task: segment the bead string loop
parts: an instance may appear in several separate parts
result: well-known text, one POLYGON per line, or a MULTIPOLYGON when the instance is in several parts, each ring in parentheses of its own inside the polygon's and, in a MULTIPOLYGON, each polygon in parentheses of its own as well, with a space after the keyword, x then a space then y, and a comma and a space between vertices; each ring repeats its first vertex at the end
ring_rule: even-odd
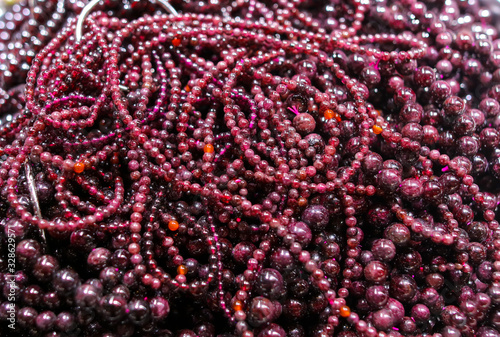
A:
MULTIPOLYGON (((78 18, 77 25, 76 24, 75 34, 77 41, 81 40, 83 33, 83 25, 85 20, 89 14, 100 1, 101 0, 93 0, 87 4, 83 9, 78 18)), ((177 17, 178 13, 172 5, 166 0, 150 0, 152 3, 160 5, 164 9, 171 14, 176 15, 177 17)))

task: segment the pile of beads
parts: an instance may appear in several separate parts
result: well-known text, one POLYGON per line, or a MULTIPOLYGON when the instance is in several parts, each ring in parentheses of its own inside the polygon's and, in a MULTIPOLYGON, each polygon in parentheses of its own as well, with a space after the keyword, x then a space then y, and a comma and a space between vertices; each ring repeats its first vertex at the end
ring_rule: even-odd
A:
POLYGON ((500 337, 500 230, 496 212, 500 197, 500 41, 489 11, 474 1, 362 1, 254 0, 195 2, 171 1, 180 14, 165 14, 157 4, 141 1, 105 1, 86 18, 81 38, 75 34, 82 3, 48 2, 47 21, 30 19, 36 29, 24 37, 26 17, 37 15, 24 3, 16 4, 0 23, 0 50, 6 62, 1 65, 0 192, 0 250, 5 253, 10 232, 16 237, 16 271, 9 271, 6 257, 0 261, 2 331, 12 334, 7 325, 11 276, 15 278, 16 331, 21 336, 257 336, 375 336, 500 337))

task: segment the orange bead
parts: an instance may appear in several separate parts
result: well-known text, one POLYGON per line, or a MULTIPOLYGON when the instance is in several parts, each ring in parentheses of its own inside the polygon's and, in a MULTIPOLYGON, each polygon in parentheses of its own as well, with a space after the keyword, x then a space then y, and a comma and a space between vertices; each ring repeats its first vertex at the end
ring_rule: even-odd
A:
POLYGON ((375 134, 379 134, 382 133, 383 130, 382 127, 378 126, 379 125, 374 125, 372 128, 372 129, 375 134))
POLYGON ((346 318, 344 317, 348 317, 351 313, 351 311, 349 307, 347 306, 342 306, 340 309, 340 316, 346 318))
POLYGON ((233 305, 233 309, 236 311, 242 310, 243 306, 243 303, 242 302, 237 300, 238 301, 235 301, 233 305))
POLYGON ((336 112, 330 109, 327 109, 324 113, 324 118, 328 120, 334 118, 339 122, 341 121, 341 116, 336 112))
POLYGON ((187 267, 183 265, 179 265, 177 269, 177 273, 181 275, 186 275, 188 271, 188 268, 187 267))
POLYGON ((192 91, 190 90, 192 89, 188 86, 190 85, 186 85, 185 87, 185 91, 188 92, 192 91))
POLYGON ((329 119, 335 118, 334 117, 334 111, 333 111, 330 109, 329 109, 325 111, 324 114, 324 118, 328 120, 329 119))
POLYGON ((214 148, 213 145, 209 144, 206 144, 204 147, 204 152, 207 153, 212 153, 214 152, 214 148))
POLYGON ((78 162, 74 164, 74 168, 73 169, 75 173, 82 173, 84 171, 85 167, 84 163, 80 162, 78 162))
POLYGON ((178 38, 174 38, 172 41, 172 45, 176 47, 177 47, 181 44, 181 40, 178 38))
POLYGON ((303 207, 307 206, 308 202, 308 200, 307 199, 303 197, 299 197, 299 199, 297 201, 298 206, 303 207))
POLYGON ((172 231, 176 231, 179 227, 179 223, 177 221, 173 220, 170 220, 168 224, 168 228, 172 231))

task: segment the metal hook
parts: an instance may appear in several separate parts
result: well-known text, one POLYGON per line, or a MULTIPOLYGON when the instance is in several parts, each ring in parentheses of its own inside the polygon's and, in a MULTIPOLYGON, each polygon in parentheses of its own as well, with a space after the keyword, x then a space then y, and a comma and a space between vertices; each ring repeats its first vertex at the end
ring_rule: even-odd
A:
MULTIPOLYGON (((101 0, 92 0, 85 6, 80 14, 77 22, 75 34, 77 41, 81 40, 83 33, 83 24, 86 18, 89 14, 94 8, 101 0)), ((159 5, 163 8, 168 12, 174 15, 178 15, 178 13, 167 0, 150 0, 151 2, 159 5)))
MULTIPOLYGON (((75 34, 77 41, 80 41, 83 35, 83 25, 85 20, 89 14, 94 8, 101 0, 92 0, 83 8, 78 18, 75 31, 75 34)), ((172 5, 166 0, 150 0, 152 3, 160 5, 163 8, 168 12, 174 15, 178 15, 178 13, 172 5)), ((119 87, 122 91, 128 92, 130 89, 120 84, 119 87)), ((36 1, 32 0, 30 1, 36 1)))
MULTIPOLYGON (((26 161, 24 166, 30 195, 31 202, 34 210, 35 215, 40 219, 42 219, 42 215, 41 210, 36 192, 35 184, 33 175, 31 170, 31 166, 28 161, 26 161)), ((46 244, 46 237, 44 229, 40 229, 40 235, 45 244, 46 244)))

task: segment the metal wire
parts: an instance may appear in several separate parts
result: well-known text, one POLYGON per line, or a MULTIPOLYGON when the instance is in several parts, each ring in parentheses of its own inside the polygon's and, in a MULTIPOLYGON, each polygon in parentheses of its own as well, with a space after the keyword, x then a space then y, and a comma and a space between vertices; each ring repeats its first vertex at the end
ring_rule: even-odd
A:
MULTIPOLYGON (((27 160, 24 165, 25 169, 26 177, 31 201, 34 211, 35 215, 40 219, 42 219, 42 215, 36 191, 34 179, 32 172, 30 163, 27 160)), ((46 237, 44 229, 40 229, 40 235, 45 244, 46 242, 46 237)))
MULTIPOLYGON (((83 34, 83 25, 85 20, 89 14, 100 1, 101 0, 92 0, 85 6, 80 14, 77 22, 75 34, 77 41, 81 41, 80 40, 83 34)), ((151 2, 159 5, 168 12, 174 15, 178 15, 178 13, 167 0, 150 0, 151 2)))

